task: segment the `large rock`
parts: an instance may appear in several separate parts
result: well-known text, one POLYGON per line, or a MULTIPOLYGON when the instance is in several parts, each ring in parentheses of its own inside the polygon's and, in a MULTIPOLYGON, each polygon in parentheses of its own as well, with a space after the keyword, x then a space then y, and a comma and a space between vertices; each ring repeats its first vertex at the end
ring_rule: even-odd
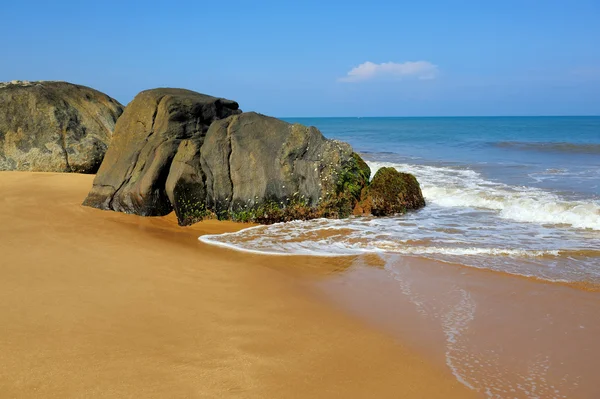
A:
POLYGON ((370 169, 348 144, 326 139, 316 128, 293 124, 255 113, 242 113, 235 102, 180 89, 156 89, 140 93, 128 106, 117 124, 111 145, 99 170, 84 205, 147 216, 168 214, 174 208, 180 224, 187 225, 207 217, 267 223, 289 220, 319 217, 344 217, 350 215, 369 179, 370 169))
POLYGON ((106 95, 90 88, 63 82, 27 82, 15 81, 8 83, 0 83, 0 170, 95 173, 98 168, 109 145, 116 122, 123 111, 122 105, 106 95))
POLYGON ((345 217, 351 214, 363 188, 368 182, 370 172, 369 168, 348 144, 324 138, 317 128, 293 124, 255 113, 243 113, 213 123, 207 133, 204 141, 190 140, 181 143, 171 167, 167 181, 167 192, 177 214, 180 224, 187 225, 208 216, 241 221, 252 221, 264 223, 320 217, 345 217))
POLYGON ((421 191, 420 186, 416 178, 411 174, 399 172, 395 168, 389 167, 383 167, 376 172, 370 184, 364 191, 362 195, 362 199, 357 205, 354 212, 356 214, 371 214, 374 216, 391 216, 404 213, 409 210, 415 210, 425 206, 425 201, 421 191))
POLYGON ((138 94, 128 106, 116 125, 113 139, 94 181, 93 187, 83 204, 97 208, 149 216, 165 215, 173 209, 165 190, 166 182, 172 162, 182 140, 192 139, 197 145, 201 145, 208 128, 213 121, 240 113, 237 102, 209 96, 187 90, 162 88, 144 91, 138 94))

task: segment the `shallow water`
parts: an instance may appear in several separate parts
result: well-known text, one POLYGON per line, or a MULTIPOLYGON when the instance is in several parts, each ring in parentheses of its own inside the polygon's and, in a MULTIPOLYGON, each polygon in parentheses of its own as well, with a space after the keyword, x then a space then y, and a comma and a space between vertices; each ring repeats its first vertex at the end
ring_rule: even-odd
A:
POLYGON ((480 393, 481 397, 497 399, 512 398, 541 398, 545 399, 578 398, 600 398, 600 386, 597 382, 597 371, 600 366, 600 345, 597 338, 600 333, 600 293, 576 289, 562 285, 539 282, 409 256, 395 255, 381 255, 385 263, 383 268, 375 266, 366 256, 357 257, 351 268, 328 279, 318 281, 317 286, 329 299, 356 315, 399 338, 433 360, 445 365, 461 383, 480 393))

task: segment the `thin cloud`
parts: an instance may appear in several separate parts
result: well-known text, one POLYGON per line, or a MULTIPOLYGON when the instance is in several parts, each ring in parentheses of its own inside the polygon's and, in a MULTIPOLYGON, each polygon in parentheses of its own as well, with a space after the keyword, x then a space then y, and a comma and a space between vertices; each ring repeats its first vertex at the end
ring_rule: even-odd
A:
POLYGON ((358 82, 372 80, 377 78, 381 79, 395 79, 410 78, 424 80, 434 79, 438 73, 438 67, 430 62, 424 61, 409 61, 402 63, 398 63, 390 62, 378 64, 368 61, 350 70, 345 77, 337 79, 342 82, 358 82))

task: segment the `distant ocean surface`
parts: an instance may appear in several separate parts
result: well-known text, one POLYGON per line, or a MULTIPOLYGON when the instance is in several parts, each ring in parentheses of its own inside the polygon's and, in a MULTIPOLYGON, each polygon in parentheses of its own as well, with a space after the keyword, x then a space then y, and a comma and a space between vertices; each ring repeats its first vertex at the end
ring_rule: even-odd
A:
POLYGON ((379 167, 389 166, 414 174, 420 182, 427 204, 426 208, 400 217, 382 218, 353 218, 345 220, 319 220, 262 226, 227 235, 203 237, 203 241, 244 250, 275 254, 343 255, 370 253, 416 256, 554 281, 600 283, 600 117, 439 117, 435 118, 298 118, 286 120, 318 127, 326 137, 346 141, 369 162, 373 175, 379 167))

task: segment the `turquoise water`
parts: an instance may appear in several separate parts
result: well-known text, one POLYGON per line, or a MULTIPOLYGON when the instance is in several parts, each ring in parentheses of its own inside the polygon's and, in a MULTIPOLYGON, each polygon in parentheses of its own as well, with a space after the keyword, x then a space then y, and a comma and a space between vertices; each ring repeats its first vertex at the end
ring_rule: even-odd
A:
POLYGON ((320 220, 263 226, 233 234, 202 238, 208 242, 244 250, 274 254, 351 255, 366 253, 394 254, 423 257, 475 267, 550 280, 600 282, 600 117, 467 117, 461 118, 304 118, 287 120, 318 127, 326 137, 346 141, 368 161, 373 173, 383 165, 416 175, 428 205, 424 209, 401 216, 386 218, 352 218, 345 220, 320 220))

